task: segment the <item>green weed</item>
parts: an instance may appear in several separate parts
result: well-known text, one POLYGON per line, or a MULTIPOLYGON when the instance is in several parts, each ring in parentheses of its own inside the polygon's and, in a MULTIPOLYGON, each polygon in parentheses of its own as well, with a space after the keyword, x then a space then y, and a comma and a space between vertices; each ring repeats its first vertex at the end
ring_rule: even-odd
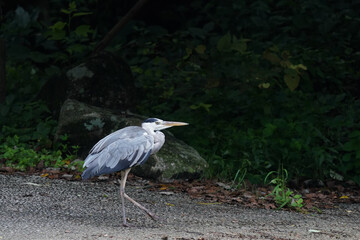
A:
POLYGON ((5 142, 0 145, 0 158, 4 165, 8 166, 21 171, 25 171, 36 167, 41 163, 46 167, 66 168, 70 168, 73 170, 81 170, 82 168, 81 163, 76 162, 72 163, 76 158, 76 150, 78 149, 77 145, 72 147, 75 149, 74 153, 70 153, 68 148, 66 144, 62 144, 62 150, 49 150, 44 148, 39 150, 35 150, 33 146, 20 142, 19 137, 15 135, 15 136, 6 138, 5 142))
POLYGON ((301 196, 302 195, 296 194, 294 196, 294 192, 289 189, 286 185, 288 174, 286 169, 283 169, 279 172, 273 171, 269 172, 265 178, 264 183, 266 184, 268 179, 271 175, 276 174, 277 176, 270 180, 269 184, 271 184, 275 185, 274 189, 270 195, 273 196, 278 207, 278 209, 280 209, 284 207, 289 207, 297 209, 301 209, 303 206, 303 200, 301 196))

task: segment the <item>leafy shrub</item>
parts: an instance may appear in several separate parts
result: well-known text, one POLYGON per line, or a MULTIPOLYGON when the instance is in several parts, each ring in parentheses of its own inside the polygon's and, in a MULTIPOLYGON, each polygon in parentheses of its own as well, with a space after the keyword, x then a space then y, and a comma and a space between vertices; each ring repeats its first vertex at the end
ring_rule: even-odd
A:
MULTIPOLYGON (((358 136, 360 109, 358 86, 360 54, 360 36, 358 32, 358 2, 348 2, 300 1, 225 1, 220 5, 215 1, 194 0, 190 6, 175 2, 172 11, 182 17, 177 28, 166 29, 160 26, 150 26, 143 22, 130 22, 120 33, 110 50, 120 52, 131 66, 141 98, 137 111, 145 115, 162 117, 168 119, 180 119, 191 123, 186 131, 174 129, 177 135, 199 150, 209 163, 208 176, 230 179, 240 182, 245 178, 260 183, 267 173, 282 166, 287 169, 290 178, 322 178, 351 179, 360 184, 358 136)), ((28 141, 34 145, 39 141, 44 149, 48 144, 55 126, 44 103, 37 101, 35 97, 41 85, 70 64, 80 60, 88 54, 98 37, 97 33, 110 28, 114 23, 91 24, 91 16, 101 14, 107 19, 106 15, 93 7, 91 12, 92 1, 79 1, 83 6, 79 7, 73 2, 65 6, 61 1, 53 1, 58 7, 53 9, 49 26, 39 23, 39 12, 35 10, 27 12, 20 7, 8 14, 0 29, 2 37, 7 40, 9 61, 7 65, 9 84, 8 98, 0 107, 2 133, 0 141, 18 134, 20 143, 28 141)))
POLYGON ((23 171, 28 169, 31 167, 35 167, 42 161, 44 162, 44 166, 48 166, 52 163, 60 162, 62 159, 60 151, 56 151, 51 153, 44 149, 39 153, 34 150, 30 148, 25 144, 19 142, 19 137, 15 135, 14 137, 7 137, 5 142, 0 145, 0 158, 4 160, 6 166, 10 166, 16 169, 23 170, 23 171))
MULTIPOLYGON (((57 150, 49 150, 44 148, 40 149, 33 148, 34 146, 21 142, 18 136, 14 135, 13 137, 7 137, 5 141, 0 145, 0 158, 1 162, 6 166, 23 171, 33 168, 37 167, 41 163, 44 167, 69 168, 73 170, 76 169, 82 170, 82 161, 78 162, 74 161, 76 157, 78 146, 73 146, 70 150, 66 143, 61 143, 57 150)), ((61 141, 65 142, 68 138, 64 135, 61 141)))
POLYGON ((46 104, 37 97, 43 85, 55 75, 59 75, 63 68, 72 61, 83 56, 90 51, 89 37, 93 32, 88 25, 81 25, 71 24, 73 18, 78 18, 92 13, 79 11, 74 2, 70 2, 68 7, 60 10, 66 20, 59 20, 48 28, 39 21, 39 10, 35 9, 27 11, 19 5, 14 12, 9 12, 0 28, 0 36, 6 40, 8 58, 6 65, 7 95, 4 102, 0 103, 0 152, 5 164, 21 170, 34 167, 41 161, 47 166, 51 165, 56 167, 64 165, 64 158, 73 159, 77 149, 73 146, 72 153, 68 152, 67 145, 63 143, 55 147, 52 142, 57 122, 53 117, 46 104), (57 65, 62 64, 61 68, 57 65))
POLYGON ((346 175, 353 176, 352 178, 356 183, 360 185, 360 131, 358 130, 357 130, 350 133, 348 139, 344 144, 341 149, 346 152, 344 154, 341 158, 339 169, 342 174, 346 175))
POLYGON ((355 180, 354 175, 347 173, 338 167, 341 157, 342 146, 348 132, 359 127, 356 107, 357 103, 352 96, 342 90, 340 79, 344 79, 353 70, 351 61, 330 56, 329 52, 301 46, 301 42, 294 40, 294 45, 282 45, 282 49, 274 44, 263 47, 258 47, 258 36, 252 35, 253 38, 243 38, 227 33, 219 37, 213 31, 214 25, 210 23, 200 29, 190 29, 170 34, 162 29, 155 38, 144 28, 137 28, 139 39, 147 39, 131 43, 131 48, 124 46, 124 55, 128 58, 137 81, 137 85, 143 89, 144 100, 139 106, 139 111, 147 115, 155 115, 188 121, 192 124, 187 131, 177 131, 178 135, 197 148, 210 164, 208 175, 229 178, 246 172, 246 178, 259 183, 269 171, 277 169, 281 165, 288 169, 290 177, 305 178, 322 178, 333 177, 332 172, 343 174, 348 178, 355 180), (133 47, 137 49, 136 56, 130 52, 133 47), (327 63, 337 69, 329 69, 327 63), (337 76, 331 76, 335 70, 337 76))
POLYGON ((39 144, 48 145, 50 140, 49 139, 54 133, 54 129, 56 125, 56 121, 51 118, 51 115, 49 110, 45 103, 35 99, 36 94, 39 90, 42 83, 38 78, 35 68, 27 64, 11 67, 8 64, 7 73, 7 77, 9 84, 7 84, 8 92, 6 99, 0 106, 0 122, 1 130, 0 141, 4 141, 9 136, 19 135, 21 143, 31 141, 39 144))

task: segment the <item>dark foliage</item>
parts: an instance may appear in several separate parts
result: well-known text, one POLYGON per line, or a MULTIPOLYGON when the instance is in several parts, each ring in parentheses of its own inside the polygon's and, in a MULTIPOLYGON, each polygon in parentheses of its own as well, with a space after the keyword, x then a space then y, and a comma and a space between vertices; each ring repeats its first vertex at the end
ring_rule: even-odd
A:
MULTIPOLYGON (((149 6, 145 6, 136 19, 123 28, 107 49, 122 56, 130 65, 135 78, 135 84, 143 97, 137 107, 139 113, 146 115, 191 122, 191 127, 186 131, 179 130, 176 134, 200 151, 210 164, 208 176, 231 179, 241 182, 245 177, 253 182, 261 182, 269 171, 286 168, 291 179, 318 178, 350 179, 360 184, 360 103, 359 98, 360 28, 359 1, 346 2, 317 0, 293 1, 249 1, 203 1, 197 0, 186 3, 182 1, 150 1, 149 6)), ((0 107, 2 134, 0 139, 17 134, 24 141, 32 141, 36 139, 51 139, 55 123, 49 116, 46 104, 36 101, 36 97, 43 84, 76 62, 84 61, 96 44, 131 6, 128 1, 121 1, 121 9, 117 2, 79 1, 66 5, 61 1, 53 0, 47 6, 19 7, 8 11, 1 28, 1 37, 7 41, 7 97, 0 107), (34 129, 41 134, 34 137, 34 129)))

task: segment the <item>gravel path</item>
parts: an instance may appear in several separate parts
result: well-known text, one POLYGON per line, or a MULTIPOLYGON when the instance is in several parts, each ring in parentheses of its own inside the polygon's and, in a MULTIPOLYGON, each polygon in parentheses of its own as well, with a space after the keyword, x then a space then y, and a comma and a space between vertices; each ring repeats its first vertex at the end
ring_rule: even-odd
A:
POLYGON ((219 204, 205 204, 191 199, 185 194, 162 195, 158 192, 151 192, 138 185, 127 185, 126 193, 153 211, 163 220, 159 223, 154 222, 133 205, 127 201, 127 216, 130 222, 137 227, 126 228, 122 226, 119 202, 118 186, 111 182, 76 182, 61 180, 52 180, 35 176, 20 176, 0 175, 0 239, 12 240, 23 239, 110 239, 175 239, 179 240, 196 239, 274 239, 360 239, 360 204, 340 205, 338 209, 324 210, 322 214, 303 214, 294 212, 258 209, 248 209, 237 205, 219 204))

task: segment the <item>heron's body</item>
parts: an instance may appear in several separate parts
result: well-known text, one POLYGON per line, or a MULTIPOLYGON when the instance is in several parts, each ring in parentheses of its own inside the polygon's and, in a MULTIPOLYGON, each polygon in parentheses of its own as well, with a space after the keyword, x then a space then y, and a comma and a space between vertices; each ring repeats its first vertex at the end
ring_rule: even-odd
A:
POLYGON ((82 179, 86 179, 103 174, 108 174, 120 171, 122 172, 122 177, 120 185, 120 189, 123 211, 123 222, 125 226, 127 226, 124 203, 124 197, 131 201, 137 206, 144 210, 149 216, 155 219, 155 215, 125 194, 125 185, 126 179, 131 167, 145 163, 151 154, 154 154, 160 150, 165 141, 165 136, 160 130, 173 126, 178 126, 187 125, 187 123, 177 122, 168 122, 155 118, 150 118, 143 122, 142 127, 134 126, 126 127, 110 134, 102 139, 90 150, 89 154, 85 160, 84 165, 85 169, 82 175, 82 179))
POLYGON ((82 178, 86 179, 103 174, 108 174, 116 172, 142 164, 148 159, 151 154, 155 154, 162 146, 165 140, 165 137, 163 133, 159 131, 155 132, 136 126, 131 126, 119 130, 103 138, 91 149, 89 154, 85 161, 84 166, 87 169, 82 173, 82 178))

